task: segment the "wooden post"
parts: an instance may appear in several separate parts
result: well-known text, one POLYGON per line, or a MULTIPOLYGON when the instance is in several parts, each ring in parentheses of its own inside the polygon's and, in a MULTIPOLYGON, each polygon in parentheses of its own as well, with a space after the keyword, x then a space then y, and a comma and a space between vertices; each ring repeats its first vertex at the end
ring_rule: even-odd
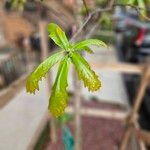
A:
POLYGON ((145 145, 150 145, 150 132, 145 130, 138 129, 134 129, 135 135, 145 143, 147 144, 145 145))
MULTIPOLYGON (((42 51, 41 50, 42 60, 43 60, 48 57, 48 44, 46 31, 46 27, 47 23, 44 21, 40 21, 39 24, 40 35, 41 39, 40 37, 41 41, 40 39, 41 43, 41 47, 42 51)), ((57 133, 56 129, 55 120, 53 117, 51 117, 50 122, 50 128, 51 128, 50 132, 51 140, 53 143, 57 141, 57 135, 56 131, 57 133)), ((49 73, 49 76, 48 74, 46 82, 47 86, 46 84, 47 92, 48 97, 50 94, 49 95, 52 85, 50 75, 52 73, 49 73)))
POLYGON ((120 150, 126 150, 126 147, 128 143, 129 139, 131 135, 131 128, 132 130, 134 126, 135 128, 135 123, 137 120, 137 115, 143 99, 147 85, 148 85, 150 77, 150 67, 147 65, 144 71, 140 85, 138 90, 137 93, 134 103, 134 105, 130 115, 129 114, 129 119, 127 123, 127 128, 124 135, 121 145, 120 150))
MULTIPOLYGON (((81 108, 81 95, 80 97, 81 90, 81 86, 76 73, 75 69, 75 67, 73 71, 74 81, 74 90, 75 88, 74 94, 75 92, 74 102, 75 122, 75 150, 82 150, 82 138, 81 127, 82 129, 81 120, 80 110, 81 108)), ((80 13, 80 10, 82 5, 82 1, 80 0, 76 0, 75 3, 76 3, 75 5, 74 12, 77 24, 76 25, 78 29, 80 27, 82 23, 82 19, 79 13, 80 13)), ((78 39, 73 39, 76 40, 78 39)))

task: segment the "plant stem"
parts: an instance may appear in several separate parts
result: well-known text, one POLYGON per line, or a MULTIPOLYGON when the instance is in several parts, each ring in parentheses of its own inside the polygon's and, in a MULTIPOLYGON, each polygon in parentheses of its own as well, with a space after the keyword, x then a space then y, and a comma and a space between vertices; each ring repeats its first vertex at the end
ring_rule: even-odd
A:
POLYGON ((85 0, 82 0, 85 8, 86 10, 87 15, 89 15, 89 11, 85 0))

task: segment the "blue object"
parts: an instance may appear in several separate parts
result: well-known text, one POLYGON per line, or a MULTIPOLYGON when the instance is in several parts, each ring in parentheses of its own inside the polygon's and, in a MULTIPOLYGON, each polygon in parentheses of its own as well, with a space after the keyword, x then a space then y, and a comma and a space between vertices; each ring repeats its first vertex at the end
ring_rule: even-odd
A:
POLYGON ((63 137, 63 141, 65 149, 66 150, 74 150, 74 140, 69 128, 66 126, 65 125, 62 129, 63 131, 63 135, 62 139, 63 137))

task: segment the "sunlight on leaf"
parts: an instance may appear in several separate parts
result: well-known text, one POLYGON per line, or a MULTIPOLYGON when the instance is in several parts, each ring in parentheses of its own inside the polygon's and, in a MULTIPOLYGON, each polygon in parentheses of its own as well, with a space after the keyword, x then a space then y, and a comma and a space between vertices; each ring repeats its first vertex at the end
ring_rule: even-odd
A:
POLYGON ((79 52, 84 50, 85 51, 91 54, 95 53, 91 50, 92 49, 86 46, 80 49, 76 49, 75 51, 79 51, 79 52))
POLYGON ((39 81, 43 78, 41 77, 45 77, 46 74, 52 66, 62 59, 63 55, 63 53, 61 52, 57 52, 59 53, 56 53, 52 55, 40 64, 32 73, 28 78, 26 84, 26 88, 27 92, 34 93, 35 93, 36 90, 39 90, 39 84, 38 86, 39 81))
POLYGON ((48 30, 50 38, 61 48, 61 51, 56 53, 52 55, 40 64, 31 74, 28 78, 26 84, 26 88, 27 92, 33 93, 37 90, 39 90, 39 81, 46 75, 53 65, 54 65, 58 62, 60 62, 57 74, 54 85, 53 84, 51 95, 49 100, 49 104, 48 108, 52 115, 56 117, 62 116, 68 103, 68 95, 67 91, 68 83, 67 84, 69 65, 71 61, 75 66, 79 79, 83 81, 85 87, 87 87, 89 91, 94 91, 98 90, 101 86, 101 82, 99 81, 98 77, 95 73, 91 68, 88 63, 78 52, 85 50, 89 53, 93 53, 89 46, 92 45, 107 47, 105 43, 97 39, 90 39, 84 40, 73 45, 74 44, 69 43, 64 31, 57 25, 51 22, 48 26, 48 30))
POLYGON ((84 40, 77 43, 73 45, 73 48, 76 49, 81 49, 89 46, 92 45, 100 46, 107 47, 107 46, 103 41, 96 39, 86 39, 88 40, 84 40))
POLYGON ((68 85, 67 81, 68 75, 69 63, 67 57, 60 63, 60 66, 59 66, 57 75, 54 85, 52 89, 52 93, 49 101, 49 109, 52 114, 56 117, 57 117, 63 114, 66 107, 67 107, 68 101, 68 96, 67 91, 66 89, 68 85))
POLYGON ((93 70, 92 71, 89 65, 85 59, 77 53, 73 53, 71 58, 73 63, 74 64, 78 74, 79 79, 82 80, 83 80, 85 87, 88 87, 89 91, 94 91, 98 90, 101 86, 101 84, 98 78, 98 77, 93 70))
POLYGON ((64 49, 67 50, 70 46, 69 42, 66 36, 64 31, 62 31, 62 29, 57 25, 53 23, 50 23, 48 26, 48 30, 50 38, 59 46, 64 49))

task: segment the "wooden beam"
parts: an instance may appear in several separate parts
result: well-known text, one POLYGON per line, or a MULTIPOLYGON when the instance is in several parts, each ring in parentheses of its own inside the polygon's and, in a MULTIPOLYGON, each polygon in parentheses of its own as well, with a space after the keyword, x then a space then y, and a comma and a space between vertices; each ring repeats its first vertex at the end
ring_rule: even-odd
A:
POLYGON ((28 73, 27 73, 23 75, 18 79, 11 84, 11 85, 4 89, 0 91, 0 109, 6 105, 12 98, 16 96, 17 93, 18 95, 18 93, 25 85, 26 80, 28 75, 30 74, 28 73))
POLYGON ((131 131, 130 133, 132 125, 136 124, 134 123, 137 122, 137 117, 136 117, 140 108, 145 92, 147 86, 149 82, 150 76, 150 68, 148 63, 147 66, 146 66, 142 76, 141 82, 138 90, 134 101, 134 105, 131 112, 129 116, 129 118, 127 122, 127 128, 124 134, 124 135, 121 145, 120 150, 126 150, 126 147, 128 143, 129 139, 131 135, 131 131))
MULTIPOLYGON (((125 120, 128 114, 128 112, 125 112, 117 110, 106 110, 91 108, 82 107, 80 110, 80 114, 84 116, 97 117, 99 117, 107 119, 112 119, 121 120, 125 120)), ((73 114, 74 112, 74 111, 73 107, 70 106, 66 108, 66 112, 69 113, 73 114)))
MULTIPOLYGON (((46 30, 47 24, 47 22, 42 20, 39 23, 39 29, 41 40, 41 46, 42 50, 41 54, 42 60, 44 60, 49 56, 48 47, 48 42, 46 30)), ((56 130, 55 118, 53 117, 52 116, 50 124, 51 131, 50 132, 51 140, 54 144, 55 143, 57 142, 57 130, 56 132, 57 128, 56 130)), ((50 96, 50 92, 52 87, 52 80, 50 75, 52 74, 51 71, 50 71, 46 79, 46 86, 47 94, 48 98, 50 96)))
POLYGON ((102 70, 110 71, 114 71, 123 73, 134 74, 132 73, 138 74, 142 74, 144 67, 144 65, 136 65, 128 63, 118 63, 120 62, 112 63, 108 63, 104 62, 106 63, 98 62, 88 62, 91 64, 92 68, 96 68, 94 69, 98 68, 102 70))
POLYGON ((30 141, 27 147, 27 150, 34 150, 36 144, 39 139, 41 134, 49 120, 49 113, 46 111, 43 116, 39 124, 38 125, 37 129, 36 127, 36 132, 34 132, 33 136, 32 136, 30 141))
MULTIPOLYGON (((75 143, 74 150, 80 150, 84 149, 82 147, 82 122, 81 118, 80 111, 82 107, 81 98, 81 85, 79 81, 76 73, 76 69, 74 67, 73 71, 73 75, 74 81, 73 80, 74 92, 74 120, 75 134, 74 132, 75 143)), ((74 9, 73 9, 75 17, 76 23, 76 29, 81 27, 82 25, 83 18, 82 17, 80 14, 82 6, 82 1, 80 0, 75 0, 74 3, 75 1, 74 9)), ((81 37, 82 39, 83 34, 81 31, 78 36, 79 37, 74 37, 73 35, 73 41, 76 41, 80 39, 81 37)), ((72 30, 74 30, 73 33, 75 35, 74 33, 76 32, 72 27, 72 30)))
POLYGON ((150 145, 150 132, 145 130, 139 129, 134 129, 135 135, 140 139, 147 145, 150 145))
POLYGON ((135 129, 138 130, 140 129, 140 125, 139 125, 138 121, 135 121, 133 130, 134 134, 138 141, 139 142, 140 150, 146 150, 146 148, 145 144, 143 140, 138 138, 134 131, 135 129))
POLYGON ((131 113, 131 118, 130 116, 129 124, 130 122, 132 123, 137 120, 134 120, 135 117, 133 117, 137 115, 141 105, 145 92, 146 89, 149 84, 150 78, 150 67, 148 66, 145 70, 142 77, 140 85, 139 86, 139 90, 138 88, 137 94, 134 101, 133 109, 131 113))

